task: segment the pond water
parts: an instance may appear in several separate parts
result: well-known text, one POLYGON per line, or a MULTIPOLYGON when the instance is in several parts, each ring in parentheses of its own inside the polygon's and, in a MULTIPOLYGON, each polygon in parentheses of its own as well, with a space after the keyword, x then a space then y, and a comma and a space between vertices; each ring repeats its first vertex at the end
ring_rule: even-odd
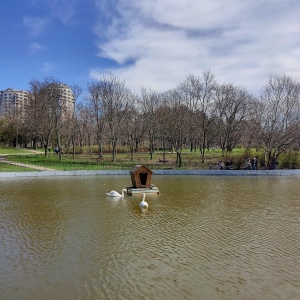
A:
POLYGON ((0 179, 0 298, 6 300, 23 299, 65 299, 231 299, 300 299, 300 177, 245 177, 205 176, 154 176, 153 183, 159 187, 161 194, 145 197, 149 205, 148 210, 140 210, 139 205, 142 196, 125 196, 124 200, 108 199, 105 193, 113 189, 118 191, 131 184, 129 176, 102 176, 0 179))

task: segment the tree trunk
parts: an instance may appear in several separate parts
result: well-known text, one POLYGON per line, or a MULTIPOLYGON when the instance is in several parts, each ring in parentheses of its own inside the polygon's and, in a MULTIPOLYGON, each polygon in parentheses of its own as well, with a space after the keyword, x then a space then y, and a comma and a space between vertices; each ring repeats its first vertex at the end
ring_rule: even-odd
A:
POLYGON ((35 137, 33 140, 33 149, 36 150, 37 150, 37 141, 35 137))
POLYGON ((46 143, 48 142, 44 143, 44 156, 47 157, 48 157, 48 143, 46 143))
POLYGON ((112 147, 112 162, 115 162, 116 154, 116 144, 117 143, 113 142, 112 147))
POLYGON ((57 145, 59 158, 60 162, 62 159, 62 153, 60 140, 60 136, 58 133, 57 140, 57 145))
POLYGON ((98 158, 101 159, 103 158, 103 151, 101 143, 99 143, 98 146, 98 158))
POLYGON ((130 150, 131 156, 131 161, 135 160, 134 159, 134 149, 133 146, 130 150))
POLYGON ((181 153, 177 151, 176 153, 177 155, 177 164, 179 168, 183 165, 182 164, 181 153))
POLYGON ((75 159, 75 144, 73 140, 72 141, 72 157, 74 161, 75 159))
POLYGON ((154 159, 153 158, 153 153, 154 151, 153 150, 154 146, 153 148, 153 144, 154 143, 150 142, 150 160, 154 159))

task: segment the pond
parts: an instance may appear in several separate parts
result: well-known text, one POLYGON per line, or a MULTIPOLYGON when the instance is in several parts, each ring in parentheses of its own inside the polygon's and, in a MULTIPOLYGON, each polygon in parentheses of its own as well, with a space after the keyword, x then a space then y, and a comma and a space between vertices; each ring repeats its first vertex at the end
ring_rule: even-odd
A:
POLYGON ((146 210, 140 210, 141 195, 125 196, 123 200, 109 199, 105 194, 113 189, 119 191, 130 184, 130 176, 112 176, 60 177, 0 179, 0 289, 1 299, 9 300, 20 299, 65 299, 218 299, 300 299, 300 220, 299 177, 248 177, 155 175, 152 182, 160 188, 160 195, 145 196, 150 208, 146 210))

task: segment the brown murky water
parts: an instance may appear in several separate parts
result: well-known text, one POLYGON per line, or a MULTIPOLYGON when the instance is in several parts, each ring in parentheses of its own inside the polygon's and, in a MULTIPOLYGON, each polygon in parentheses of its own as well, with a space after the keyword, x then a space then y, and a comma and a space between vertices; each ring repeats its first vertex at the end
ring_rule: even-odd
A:
POLYGON ((88 177, 0 179, 0 298, 5 300, 36 299, 50 300, 99 299, 231 299, 300 299, 300 177, 241 177, 155 176, 153 181, 160 189, 162 195, 145 198, 150 207, 144 212, 138 206, 141 196, 125 196, 124 200, 108 200, 105 193, 113 189, 120 191, 130 184, 130 176, 92 176, 88 177))

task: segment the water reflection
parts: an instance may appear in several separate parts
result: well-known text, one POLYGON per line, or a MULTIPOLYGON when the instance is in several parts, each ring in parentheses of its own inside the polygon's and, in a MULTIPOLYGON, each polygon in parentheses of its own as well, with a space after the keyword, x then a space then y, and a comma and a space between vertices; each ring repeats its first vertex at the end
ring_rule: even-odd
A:
POLYGON ((300 295, 300 226, 299 214, 300 210, 298 177, 203 177, 157 176, 153 178, 160 189, 161 195, 145 196, 150 208, 144 210, 139 207, 142 197, 138 195, 117 199, 105 196, 111 190, 120 190, 130 184, 128 176, 90 177, 77 178, 54 178, 1 180, 0 211, 0 285, 1 299, 196 299, 298 299, 300 295))

